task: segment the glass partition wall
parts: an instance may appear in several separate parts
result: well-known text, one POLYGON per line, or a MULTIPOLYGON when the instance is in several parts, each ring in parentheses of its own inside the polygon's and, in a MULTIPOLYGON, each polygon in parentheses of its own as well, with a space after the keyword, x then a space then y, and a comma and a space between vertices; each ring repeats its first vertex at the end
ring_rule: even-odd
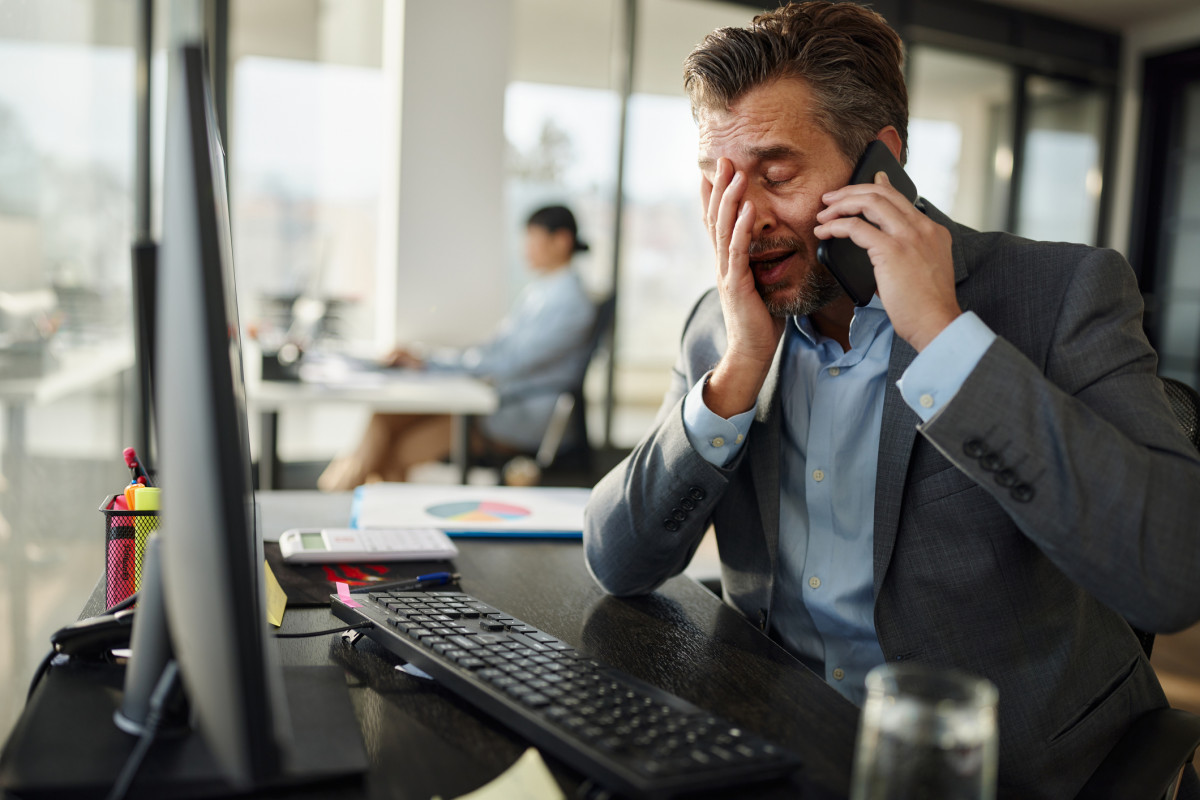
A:
POLYGON ((130 249, 134 234, 135 74, 138 18, 135 0, 41 0, 35 3, 0 0, 0 454, 0 738, 5 737, 23 704, 30 675, 49 647, 49 632, 75 619, 104 568, 104 532, 98 509, 106 494, 118 491, 129 481, 121 453, 131 434, 125 381, 133 359, 130 249))

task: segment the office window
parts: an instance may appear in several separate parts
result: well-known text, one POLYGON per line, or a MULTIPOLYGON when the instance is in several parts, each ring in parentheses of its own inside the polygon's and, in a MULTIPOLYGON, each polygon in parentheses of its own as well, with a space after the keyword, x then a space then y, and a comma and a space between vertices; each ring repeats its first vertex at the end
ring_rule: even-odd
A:
POLYGON ((104 568, 103 522, 96 511, 106 494, 117 490, 129 479, 119 451, 128 443, 120 381, 132 355, 130 246, 132 242, 135 95, 134 0, 42 0, 22 3, 0 0, 0 453, 0 724, 0 739, 5 738, 25 700, 25 689, 54 629, 75 619, 104 568))
POLYGON ((955 220, 980 230, 996 230, 1005 228, 1013 161, 1011 136, 1014 76, 1014 68, 996 61, 919 44, 910 50, 909 73, 910 106, 909 157, 906 169, 922 195, 955 220))
POLYGON ((619 97, 613 90, 518 81, 509 84, 505 97, 505 135, 508 147, 506 187, 509 283, 510 300, 531 275, 524 258, 524 223, 531 212, 542 205, 564 203, 576 214, 580 237, 589 244, 590 252, 577 256, 574 264, 597 297, 611 292, 612 241, 611 236, 619 128, 619 97))
POLYGON ((382 0, 313 4, 255 0, 230 4, 229 162, 233 240, 244 321, 255 327, 269 350, 289 322, 293 301, 300 296, 327 304, 324 332, 355 344, 372 339, 382 143, 383 83, 381 70, 382 0))
MULTIPOLYGON (((81 336, 127 327, 132 203, 131 185, 134 110, 131 0, 90 3, 61 1, 6 7, 4 33, 0 38, 0 253, 0 291, 8 293, 44 293, 42 298, 27 294, 19 307, 46 306, 47 324, 63 335, 81 336)), ((4 323, 20 328, 2 332, 8 338, 35 336, 17 310, 18 299, 9 297, 4 323)))
POLYGON ((698 134, 683 87, 682 71, 685 58, 706 35, 718 27, 747 25, 756 10, 738 4, 687 0, 641 0, 636 28, 633 92, 629 103, 626 136, 624 235, 620 267, 621 294, 617 332, 617 397, 625 403, 655 410, 665 390, 687 314, 704 291, 715 284, 714 256, 701 216, 699 171, 696 166, 698 134))
POLYGON ((1019 210, 1015 232, 1034 239, 1096 244, 1102 173, 1107 102, 1100 88, 1032 75, 1026 81, 1027 113, 1019 210))

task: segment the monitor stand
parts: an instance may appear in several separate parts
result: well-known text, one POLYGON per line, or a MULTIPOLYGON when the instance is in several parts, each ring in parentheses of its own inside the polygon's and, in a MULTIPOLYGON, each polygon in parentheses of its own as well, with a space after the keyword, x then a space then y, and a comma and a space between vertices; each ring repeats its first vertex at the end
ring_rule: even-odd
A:
MULTIPOLYGON (((123 666, 83 663, 52 667, 23 712, 0 756, 0 788, 23 798, 104 798, 138 740, 115 726, 112 716, 122 703, 123 666)), ((286 754, 287 771, 261 789, 339 780, 340 787, 327 784, 313 791, 311 797, 334 797, 338 788, 361 793, 359 777, 368 767, 358 723, 353 713, 343 671, 335 666, 283 667, 284 684, 294 738, 286 754)), ((154 742, 129 790, 128 798, 190 798, 239 795, 222 777, 201 735, 190 731, 154 742)))

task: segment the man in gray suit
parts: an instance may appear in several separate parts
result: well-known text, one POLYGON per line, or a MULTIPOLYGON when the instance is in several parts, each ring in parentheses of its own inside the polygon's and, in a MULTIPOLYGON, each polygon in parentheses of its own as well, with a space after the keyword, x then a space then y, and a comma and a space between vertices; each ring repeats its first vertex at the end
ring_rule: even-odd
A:
POLYGON ((725 599, 856 704, 863 700, 863 675, 879 663, 909 660, 981 674, 999 686, 1001 793, 1024 798, 1072 798, 1134 717, 1167 702, 1129 624, 1153 631, 1179 630, 1200 618, 1200 461, 1170 413, 1141 324, 1141 302, 1132 272, 1118 253, 1077 245, 1040 243, 959 226, 923 200, 911 205, 880 175, 874 183, 846 187, 854 162, 872 140, 881 140, 903 162, 908 127, 901 43, 881 17, 853 4, 794 5, 758 17, 750 28, 716 30, 689 57, 684 74, 699 128, 703 210, 716 255, 717 288, 700 299, 685 327, 679 360, 655 426, 627 459, 597 485, 584 522, 589 569, 605 590, 622 596, 649 592, 685 568, 710 523, 717 533, 725 599), (879 289, 871 304, 857 309, 815 257, 819 239, 849 238, 869 252, 879 289))

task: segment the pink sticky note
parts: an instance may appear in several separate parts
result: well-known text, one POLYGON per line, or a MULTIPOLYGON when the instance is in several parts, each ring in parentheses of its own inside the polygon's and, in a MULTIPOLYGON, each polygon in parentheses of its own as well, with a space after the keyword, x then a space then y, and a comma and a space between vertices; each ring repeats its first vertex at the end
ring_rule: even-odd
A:
POLYGON ((344 582, 336 582, 339 599, 348 607, 357 608, 362 606, 354 600, 351 595, 349 585, 344 582))

